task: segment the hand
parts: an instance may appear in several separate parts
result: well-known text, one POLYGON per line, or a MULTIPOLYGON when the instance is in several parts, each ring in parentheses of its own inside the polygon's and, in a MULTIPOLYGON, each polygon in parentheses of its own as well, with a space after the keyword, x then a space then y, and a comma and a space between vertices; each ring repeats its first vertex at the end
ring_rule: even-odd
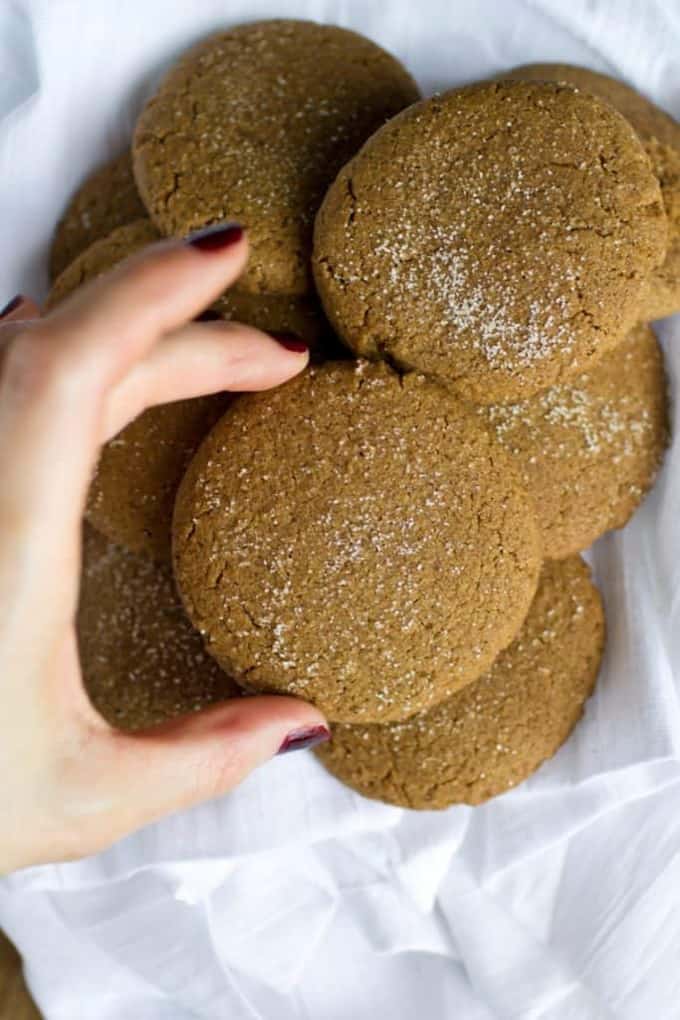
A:
POLYGON ((240 227, 230 226, 189 242, 162 241, 80 291, 44 319, 32 318, 38 310, 27 301, 15 302, 0 324, 3 361, 0 382, 0 679, 2 694, 0 721, 0 873, 38 863, 75 858, 103 849, 118 838, 167 813, 224 793, 281 748, 298 747, 327 735, 323 718, 312 706, 288 697, 241 698, 200 714, 134 737, 112 730, 93 710, 83 690, 74 626, 79 584, 81 521, 88 485, 101 445, 148 406, 223 390, 260 390, 280 384, 306 367, 305 350, 290 350, 259 331, 232 323, 191 321, 240 275, 247 259, 247 242, 240 227))

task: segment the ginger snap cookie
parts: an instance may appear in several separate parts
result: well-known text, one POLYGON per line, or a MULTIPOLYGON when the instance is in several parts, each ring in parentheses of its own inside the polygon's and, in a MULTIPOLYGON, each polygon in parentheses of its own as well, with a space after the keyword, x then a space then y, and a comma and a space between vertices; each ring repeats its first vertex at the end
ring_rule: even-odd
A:
MULTIPOLYGON (((217 394, 154 407, 145 411, 103 447, 90 489, 86 514, 89 521, 112 540, 132 551, 147 554, 161 561, 170 561, 170 527, 176 490, 186 467, 197 446, 223 412, 230 398, 228 394, 217 394)), ((125 258, 157 239, 159 235, 149 220, 145 219, 120 227, 82 253, 56 280, 47 307, 53 307, 84 283, 110 269, 125 258)))
POLYGON ((527 490, 533 495, 546 558, 560 559, 584 549, 608 529, 621 527, 627 522, 653 484, 668 439, 667 387, 662 352, 650 327, 638 325, 628 338, 591 370, 562 385, 550 388, 523 402, 480 407, 479 414, 491 425, 500 444, 516 457, 527 490))
POLYGON ((132 170, 131 153, 127 150, 89 175, 70 200, 56 228, 50 249, 49 260, 50 279, 54 280, 75 258, 95 241, 107 235, 116 228, 145 216, 146 211, 138 194, 132 170))
POLYGON ((668 229, 659 186, 637 134, 621 115, 594 97, 565 85, 525 82, 482 83, 423 101, 398 115, 375 134, 337 176, 317 214, 313 272, 329 322, 359 356, 379 358, 438 377, 462 397, 482 404, 521 399, 589 368, 617 344, 639 320, 639 307, 651 273, 664 259, 668 229))
POLYGON ((245 291, 299 295, 312 291, 310 261, 313 219, 325 191, 339 169, 381 124, 420 96, 414 81, 399 62, 371 41, 345 29, 303 21, 275 20, 243 25, 207 38, 191 50, 173 67, 139 117, 133 142, 135 177, 149 214, 164 235, 181 235, 225 219, 236 219, 248 228, 252 256, 240 285, 245 291))
POLYGON ((129 256, 160 239, 159 233, 147 217, 142 217, 117 227, 107 234, 99 237, 66 266, 53 282, 46 304, 48 310, 52 309, 82 285, 113 268, 129 256))
POLYGON ((432 704, 479 676, 517 633, 535 591, 540 564, 539 538, 530 499, 519 483, 511 460, 481 421, 443 388, 415 374, 401 378, 384 364, 338 362, 322 365, 268 393, 245 395, 235 402, 200 446, 178 490, 173 527, 174 571, 188 614, 205 639, 207 649, 236 680, 251 689, 297 695, 319 706, 331 720, 351 721, 401 719, 432 704))
POLYGON ((87 526, 84 533, 81 593, 77 622, 78 640, 84 684, 93 705, 112 726, 127 730, 141 729, 193 712, 240 693, 238 688, 204 650, 201 639, 187 619, 175 590, 170 572, 146 558, 132 555, 87 526))
POLYGON ((216 313, 227 320, 240 322, 270 333, 289 333, 302 339, 309 345, 312 357, 318 359, 328 356, 335 356, 342 346, 334 336, 315 295, 293 296, 278 294, 251 294, 235 286, 223 294, 212 307, 216 313))
POLYGON ((334 725, 331 742, 313 753, 336 778, 365 796, 409 808, 442 809, 454 804, 479 804, 521 783, 557 751, 572 731, 595 684, 604 645, 604 619, 600 596, 589 578, 589 570, 578 556, 544 564, 537 593, 520 634, 483 677, 432 709, 398 723, 371 725, 334 725))
POLYGON ((515 68, 502 77, 524 80, 546 80, 562 82, 573 85, 607 101, 631 123, 647 152, 654 172, 658 178, 669 224, 669 243, 666 258, 660 267, 652 274, 647 292, 643 300, 639 317, 641 321, 657 319, 680 311, 680 125, 669 115, 630 86, 614 78, 585 68, 559 64, 531 64, 515 68))

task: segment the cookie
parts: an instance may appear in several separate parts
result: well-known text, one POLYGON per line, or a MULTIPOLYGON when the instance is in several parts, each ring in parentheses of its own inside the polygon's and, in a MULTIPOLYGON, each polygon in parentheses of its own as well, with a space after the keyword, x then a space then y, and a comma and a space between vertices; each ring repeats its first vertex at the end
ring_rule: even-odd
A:
POLYGON ((517 633, 535 591, 539 569, 539 539, 529 497, 520 486, 511 460, 477 418, 441 387, 414 374, 402 378, 382 364, 338 362, 315 367, 279 389, 238 399, 200 446, 179 488, 173 526, 174 573, 189 616, 205 638, 207 649, 237 681, 252 689, 297 695, 317 705, 331 719, 345 721, 400 719, 431 705, 480 675, 517 633))
POLYGON ((84 685, 94 706, 111 725, 124 730, 139 730, 196 711, 238 694, 240 690, 205 652, 200 638, 187 619, 175 590, 171 574, 148 559, 130 554, 87 526, 84 533, 81 591, 77 622, 78 641, 84 685))
POLYGON ((518 82, 476 84, 414 105, 384 126, 342 170, 328 192, 315 222, 314 273, 329 322, 359 356, 387 359, 405 369, 416 369, 440 378, 460 396, 481 404, 521 399, 593 366, 638 322, 640 303, 651 273, 665 258, 667 227, 659 186, 640 141, 624 117, 592 96, 562 85, 518 82))
POLYGON ((132 170, 132 159, 128 149, 116 158, 89 175, 70 200, 55 230, 49 254, 49 279, 54 280, 75 258, 95 241, 105 236, 116 228, 145 216, 145 209, 138 194, 132 170))
POLYGON ((653 274, 641 305, 640 314, 641 321, 654 321, 680 312, 680 230, 678 240, 670 242, 666 258, 661 266, 653 274))
POLYGON ((83 284, 110 270, 124 259, 160 239, 160 235, 148 218, 143 217, 119 226, 104 236, 100 236, 74 259, 54 280, 47 299, 46 308, 50 310, 55 307, 83 284))
POLYGON ((637 133, 650 158, 653 170, 660 182, 662 196, 669 223, 669 244, 665 261, 651 276, 648 290, 643 300, 639 317, 641 321, 657 319, 680 311, 680 124, 630 86, 616 79, 585 68, 559 64, 533 64, 515 68, 503 77, 525 80, 548 80, 568 83, 607 101, 629 121, 637 133))
POLYGON ((587 547, 608 529, 621 527, 628 521, 652 485, 668 439, 667 389, 662 352, 650 327, 638 326, 627 339, 590 371, 522 402, 479 408, 480 415, 491 425, 500 444, 517 459, 526 488, 533 495, 546 558, 561 559, 587 547))
POLYGON ((248 227, 252 256, 239 286, 250 293, 306 294, 311 291, 310 255, 313 219, 325 191, 339 169, 383 122, 419 97, 416 85, 398 61, 367 39, 345 29, 303 21, 275 20, 243 25, 201 41, 173 67, 138 119, 133 145, 135 173, 139 189, 151 217, 165 235, 181 235, 221 220, 236 219, 248 227))
POLYGON ((241 322, 269 333, 288 333, 303 339, 310 347, 312 356, 319 359, 325 356, 335 356, 342 346, 334 336, 330 327, 326 321, 319 303, 315 296, 293 296, 274 294, 249 294, 237 286, 225 292, 213 306, 214 311, 226 319, 241 322))
POLYGON ((519 636, 499 657, 485 676, 428 712, 418 714, 401 723, 382 725, 334 725, 332 741, 314 753, 332 775, 367 797, 414 809, 442 809, 454 804, 479 804, 521 783, 558 750, 571 733, 596 682, 604 644, 604 617, 599 595, 589 578, 588 567, 577 557, 544 564, 537 594, 519 636))
MULTIPOLYGON (((216 394, 149 408, 104 446, 90 487, 86 516, 95 527, 113 541, 134 552, 146 554, 160 561, 170 562, 170 527, 176 490, 188 463, 200 442, 223 412, 230 398, 228 394, 216 394)), ((121 227, 83 252, 56 280, 49 297, 48 307, 53 307, 84 283, 110 269, 125 258, 158 238, 158 233, 147 218, 121 227)))
POLYGON ((169 564, 171 557, 170 531, 175 497, 181 479, 197 447, 223 413, 231 397, 224 393, 148 408, 104 446, 90 488, 85 516, 98 530, 127 549, 169 564))

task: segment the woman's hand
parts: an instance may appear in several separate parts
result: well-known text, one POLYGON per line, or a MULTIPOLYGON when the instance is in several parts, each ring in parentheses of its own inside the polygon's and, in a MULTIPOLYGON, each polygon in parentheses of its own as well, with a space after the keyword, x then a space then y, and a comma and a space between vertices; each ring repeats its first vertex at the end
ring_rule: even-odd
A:
POLYGON ((320 713, 292 697, 241 698, 137 737, 113 731, 91 708, 82 686, 74 626, 79 584, 81 520, 89 482, 101 445, 148 406, 222 390, 259 390, 278 385, 301 371, 308 361, 303 345, 284 346, 252 328, 228 323, 191 321, 240 275, 247 257, 247 240, 234 224, 182 241, 161 242, 80 291, 45 319, 32 318, 38 310, 25 300, 14 304, 0 324, 3 363, 0 378, 0 769, 0 873, 32 864, 74 858, 101 850, 118 838, 167 813, 224 793, 277 751, 304 746, 328 735, 320 713))

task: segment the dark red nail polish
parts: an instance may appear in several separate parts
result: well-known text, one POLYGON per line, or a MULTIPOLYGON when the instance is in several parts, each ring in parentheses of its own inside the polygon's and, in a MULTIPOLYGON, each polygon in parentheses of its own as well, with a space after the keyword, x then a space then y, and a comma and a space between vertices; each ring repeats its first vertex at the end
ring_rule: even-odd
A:
POLYGON ((0 318, 1 318, 9 314, 19 307, 23 300, 22 294, 17 294, 8 302, 0 312, 0 318))
POLYGON ((285 333, 278 333, 274 332, 270 334, 281 346, 292 352, 301 354, 309 352, 309 346, 298 337, 293 334, 285 333))
POLYGON ((239 223, 228 223, 212 226, 190 234, 186 239, 187 243, 201 251, 209 252, 216 251, 222 251, 238 243, 244 235, 244 229, 239 223))
POLYGON ((291 731, 284 740, 279 749, 278 754, 282 754, 305 749, 315 746, 330 739, 331 735, 327 727, 322 725, 313 727, 303 728, 291 731))
POLYGON ((210 309, 208 309, 197 316, 195 321, 205 322, 210 321, 214 321, 223 320, 223 317, 218 313, 210 309))

